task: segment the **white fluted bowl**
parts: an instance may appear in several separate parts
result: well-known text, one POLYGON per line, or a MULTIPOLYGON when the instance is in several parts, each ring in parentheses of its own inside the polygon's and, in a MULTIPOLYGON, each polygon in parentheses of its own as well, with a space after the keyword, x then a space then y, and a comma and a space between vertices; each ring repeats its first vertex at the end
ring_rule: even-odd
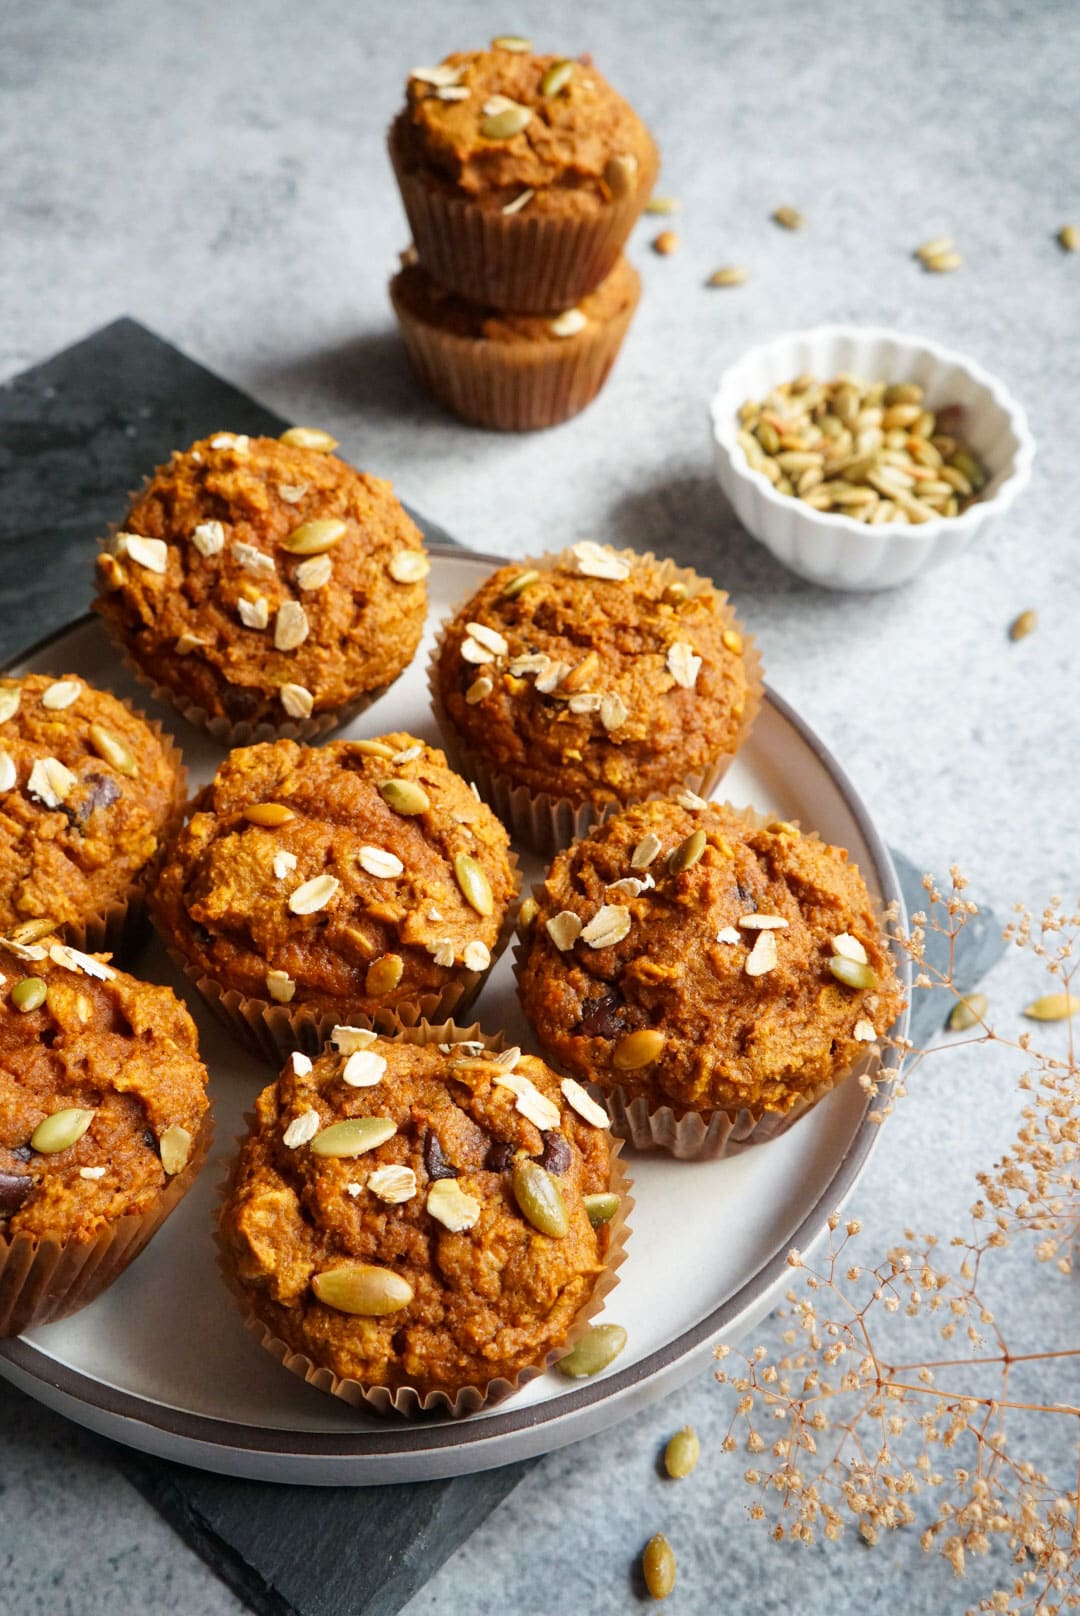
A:
POLYGON ((913 339, 886 328, 826 326, 788 333, 749 351, 724 372, 710 406, 717 477, 744 527, 792 571, 815 583, 841 590, 872 590, 896 586, 956 555, 997 526, 1029 480, 1035 449, 1024 410, 1001 382, 967 357, 926 340, 913 339), (888 524, 873 527, 838 513, 817 511, 800 499, 779 493, 763 474, 752 469, 738 441, 738 410, 747 399, 762 399, 773 387, 807 372, 826 381, 845 371, 867 381, 912 382, 922 385, 928 410, 959 404, 965 408, 963 440, 990 475, 981 496, 957 517, 939 517, 920 525, 888 524))

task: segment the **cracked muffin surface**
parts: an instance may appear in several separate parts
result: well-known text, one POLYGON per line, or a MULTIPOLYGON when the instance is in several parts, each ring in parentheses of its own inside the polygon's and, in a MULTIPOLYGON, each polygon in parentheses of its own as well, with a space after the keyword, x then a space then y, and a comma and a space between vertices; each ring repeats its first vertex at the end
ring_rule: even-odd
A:
POLYGON ((506 830, 435 748, 401 732, 376 739, 332 742, 314 749, 286 740, 233 750, 194 801, 189 821, 170 848, 152 899, 157 928, 197 974, 248 998, 348 1019, 398 1011, 458 981, 474 985, 488 968, 505 935, 505 916, 517 890, 506 830))
POLYGON ((384 480, 358 471, 335 455, 277 439, 219 432, 180 452, 155 471, 98 560, 99 593, 95 605, 143 673, 182 707, 232 722, 278 726, 341 709, 391 683, 411 661, 420 638, 426 609, 427 562, 420 533, 384 480))
POLYGON ((608 84, 587 55, 572 60, 554 55, 495 49, 451 53, 438 67, 415 69, 408 80, 406 105, 391 127, 391 145, 402 168, 435 188, 498 212, 528 189, 527 210, 559 217, 596 214, 623 195, 627 184, 643 186, 643 202, 659 161, 653 139, 629 103, 608 84), (509 134, 494 133, 501 126, 491 121, 506 101, 528 115, 522 127, 509 134))
POLYGON ((585 541, 555 558, 499 568, 455 615, 440 639, 436 675, 439 699, 453 736, 492 771, 533 792, 604 805, 629 801, 671 788, 689 777, 708 775, 743 742, 756 709, 760 685, 756 655, 736 623, 723 590, 669 563, 585 541))
POLYGON ((226 1268, 243 1303, 281 1341, 337 1375, 371 1386, 455 1392, 538 1367, 563 1343, 605 1268, 609 1229, 591 1224, 584 1196, 608 1192, 612 1180, 609 1134, 573 1109, 546 1063, 513 1050, 496 1057, 478 1043, 412 1045, 342 1028, 317 1061, 294 1055, 257 1101, 255 1117, 234 1165, 219 1224, 226 1268), (562 1217, 558 1232, 543 1232, 525 1216, 515 1196, 515 1170, 524 1161, 554 1185, 562 1217))
POLYGON ((686 806, 658 799, 620 812, 556 858, 538 897, 538 909, 523 938, 518 974, 522 1005, 548 1057, 576 1076, 677 1111, 786 1112, 804 1096, 840 1079, 895 1020, 903 1003, 888 946, 861 874, 842 848, 832 847, 783 820, 764 825, 726 805, 686 806))

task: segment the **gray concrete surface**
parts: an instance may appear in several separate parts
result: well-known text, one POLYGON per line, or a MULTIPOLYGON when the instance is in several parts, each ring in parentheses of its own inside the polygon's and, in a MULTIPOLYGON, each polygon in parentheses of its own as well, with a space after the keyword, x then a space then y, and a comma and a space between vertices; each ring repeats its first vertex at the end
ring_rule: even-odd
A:
MULTIPOLYGON (((837 11, 766 0, 753 5, 548 2, 509 13, 469 0, 432 7, 269 0, 247 5, 43 2, 0 21, 0 375, 9 375, 116 315, 131 313, 293 417, 335 429, 352 459, 395 480, 402 494, 470 545, 517 554, 586 535, 655 548, 703 566, 729 588, 760 640, 771 680, 824 734, 869 800, 887 837, 939 872, 956 858, 999 909, 1077 890, 1077 520, 1070 498, 1080 414, 1076 382, 1080 265, 1054 244, 1057 227, 1080 214, 1075 85, 1080 56, 1080 11, 1069 5, 870 3, 837 11), (414 388, 394 336, 384 288, 405 231, 380 141, 408 67, 507 29, 531 31, 546 49, 589 50, 655 129, 666 158, 661 188, 681 198, 679 253, 656 258, 644 220, 631 248, 645 278, 644 302, 608 391, 584 417, 552 433, 515 439, 474 432, 445 417, 414 388), (703 406, 722 364, 773 331, 837 318, 889 324, 957 345, 1001 374, 1025 402, 1040 449, 1032 488, 1005 530, 949 568, 893 594, 865 599, 818 592, 787 575, 739 530, 711 480, 703 406), (931 278, 909 256, 916 242, 950 231, 966 257, 960 274, 931 278), (732 260, 749 265, 753 279, 740 291, 705 291, 706 274, 732 260), (1005 628, 1023 606, 1038 609, 1039 632, 1014 647, 1005 628), (768 217, 780 201, 804 210, 806 231, 786 235, 768 217)), ((747 1519, 740 1460, 719 1456, 726 1401, 708 1378, 611 1434, 548 1459, 410 1605, 409 1612, 627 1612, 641 1600, 628 1571, 645 1538, 664 1527, 680 1557, 676 1612, 961 1613, 994 1581, 984 1567, 959 1584, 905 1532, 870 1553, 852 1539, 830 1551, 777 1548, 747 1519), (705 1456, 693 1479, 674 1487, 655 1473, 657 1444, 687 1418, 701 1431, 705 1456)), ((238 1605, 110 1469, 106 1450, 6 1390, 0 1391, 0 1608, 17 1616, 175 1608, 215 1616, 238 1605)), ((950 1233, 973 1196, 973 1173, 1005 1148, 1018 1110, 1015 1060, 1003 1051, 970 1051, 925 1068, 888 1133, 855 1201, 878 1250, 908 1222, 950 1233)), ((1025 1345, 1075 1340, 1076 1289, 1016 1252, 1003 1259, 995 1297, 1025 1345)), ((1014 954, 988 984, 1003 1030, 1015 1031, 1038 973, 1014 954)), ((1047 1421, 1037 1440, 1047 1466, 1076 1465, 1065 1421, 1047 1421)))

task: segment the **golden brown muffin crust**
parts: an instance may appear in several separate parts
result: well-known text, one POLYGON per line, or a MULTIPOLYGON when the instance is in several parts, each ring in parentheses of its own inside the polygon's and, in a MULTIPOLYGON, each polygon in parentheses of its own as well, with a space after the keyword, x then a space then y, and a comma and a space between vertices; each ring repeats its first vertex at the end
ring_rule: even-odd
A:
POLYGON ((727 805, 690 810, 670 801, 655 801, 625 810, 557 857, 545 883, 538 913, 525 938, 519 974, 522 1003, 546 1053, 573 1074, 647 1098, 651 1107, 785 1112, 805 1093, 847 1072, 873 1039, 885 1034, 902 1007, 896 974, 862 877, 843 851, 784 825, 760 829, 727 805), (836 937, 846 935, 861 944, 878 984, 872 989, 854 989, 836 980, 829 967, 836 937), (619 1069, 616 1054, 622 1039, 643 1029, 659 1030, 666 1039, 658 1059, 639 1069, 619 1069), (747 962, 761 931, 750 929, 762 915, 787 922, 775 930, 776 965, 761 975, 748 975, 747 962), (590 946, 587 929, 604 904, 618 912, 611 922, 626 934, 611 946, 590 946), (699 861, 676 873, 667 864, 671 853, 698 830, 706 834, 699 861), (554 919, 564 912, 581 922, 583 934, 561 951, 549 930, 573 933, 574 923, 554 919))
POLYGON ((234 721, 282 723, 310 712, 332 711, 391 682, 410 662, 420 638, 426 606, 422 536, 393 495, 392 484, 356 470, 335 456, 270 439, 218 433, 175 455, 155 472, 99 562, 98 611, 109 619, 141 668, 182 702, 234 721), (294 553, 284 546, 291 533, 313 520, 344 522, 344 535, 322 554, 294 553), (161 571, 148 564, 144 547, 128 547, 125 533, 165 542, 161 571))
MULTIPOLYGON (((161 1136, 181 1127, 194 1142, 208 1110, 206 1071, 199 1058, 195 1023, 169 989, 140 982, 98 959, 47 941, 15 953, 7 946, 0 951, 4 981, 0 989, 0 1237, 28 1236, 88 1242, 118 1217, 150 1211, 170 1180, 161 1158, 161 1136), (51 1153, 35 1149, 30 1142, 42 1120, 70 1107, 94 1112, 88 1130, 70 1147, 51 1153), (41 1007, 21 1012, 13 995, 20 982, 37 977, 48 987, 41 1007)), ((183 1166, 170 1156, 174 1172, 183 1166)), ((183 1143, 173 1135, 174 1151, 183 1143)))
POLYGON ((640 172, 651 171, 656 159, 652 138, 630 105, 607 84, 587 55, 576 59, 569 79, 556 95, 542 93, 543 76, 563 58, 495 49, 452 53, 441 66, 453 75, 452 91, 468 90, 466 98, 442 99, 439 87, 411 75, 407 89, 407 103, 394 124, 391 138, 406 169, 420 172, 432 184, 496 211, 531 188, 527 209, 547 214, 594 214, 616 196, 610 166, 612 158, 628 158, 640 172), (531 119, 521 132, 504 139, 486 137, 482 131, 486 108, 499 96, 531 110, 531 119))
POLYGON ((0 792, 0 932, 30 918, 49 917, 61 928, 81 925, 123 900, 159 847, 170 820, 177 814, 180 785, 176 764, 160 735, 115 697, 70 674, 57 679, 37 674, 0 683, 0 773, 8 783, 0 792))
POLYGON ((500 568, 459 612, 446 630, 438 660, 438 686, 446 715, 467 746, 515 783, 573 801, 620 802, 663 791, 736 749, 742 738, 750 685, 743 637, 732 630, 726 595, 700 578, 687 599, 672 584, 672 569, 649 558, 581 543, 549 569, 518 565, 500 568), (496 654, 478 645, 469 623, 495 633, 506 649, 496 654), (615 578, 592 575, 613 566, 626 574, 615 578), (522 576, 536 571, 538 576, 521 588, 522 576))
MULTIPOLYGON (((418 263, 407 261, 391 283, 391 297, 422 323, 454 335, 506 345, 565 344, 588 329, 572 330, 560 326, 558 314, 533 315, 504 313, 496 310, 479 308, 441 287, 418 263)), ((604 325, 636 306, 640 290, 640 277, 625 258, 621 256, 613 270, 595 291, 582 299, 576 307, 589 326, 604 325)))
POLYGON ((515 1376, 561 1345, 604 1267, 609 1231, 592 1228, 582 1198, 610 1187, 608 1131, 585 1122, 565 1102, 556 1076, 537 1058, 521 1057, 512 1070, 560 1108, 559 1127, 543 1133, 517 1109, 516 1093, 496 1083, 501 1071, 478 1045, 417 1046, 380 1039, 369 1050, 387 1064, 373 1086, 354 1088, 343 1081, 347 1057, 328 1048, 309 1071, 293 1056, 277 1081, 259 1096, 251 1132, 240 1150, 220 1219, 227 1266, 252 1310, 282 1341, 338 1375, 371 1385, 449 1390, 515 1376), (406 1307, 380 1318, 353 1317, 319 1301, 311 1288, 313 1276, 352 1260, 389 1268, 409 1284, 414 1296, 406 1307), (516 1152, 547 1161, 556 1175, 570 1226, 562 1238, 542 1234, 523 1218, 511 1190, 511 1165, 516 1152), (310 1111, 319 1130, 343 1120, 367 1116, 388 1118, 396 1130, 386 1142, 354 1159, 319 1156, 306 1141, 289 1148, 284 1137, 310 1111), (452 1232, 427 1210, 430 1188, 448 1177, 478 1204, 473 1226, 452 1232), (389 1202, 371 1188, 372 1174, 392 1165, 412 1172, 415 1190, 403 1202, 389 1202))
POLYGON ((154 919, 163 935, 199 973, 254 1000, 272 1000, 268 972, 285 973, 277 1000, 332 1015, 368 1017, 441 990, 464 970, 486 970, 516 887, 507 834, 495 816, 447 766, 444 754, 407 734, 399 733, 364 742, 341 741, 313 749, 285 740, 232 751, 194 802, 192 817, 170 850, 154 893, 154 919), (465 897, 454 863, 462 855, 475 861, 489 890, 490 905, 483 915, 465 897), (399 813, 379 790, 389 780, 420 788, 430 805, 420 813, 399 813), (321 906, 303 914, 289 908, 294 893, 326 875, 331 889, 321 906), (279 825, 253 824, 247 814, 269 803, 285 816, 279 825))

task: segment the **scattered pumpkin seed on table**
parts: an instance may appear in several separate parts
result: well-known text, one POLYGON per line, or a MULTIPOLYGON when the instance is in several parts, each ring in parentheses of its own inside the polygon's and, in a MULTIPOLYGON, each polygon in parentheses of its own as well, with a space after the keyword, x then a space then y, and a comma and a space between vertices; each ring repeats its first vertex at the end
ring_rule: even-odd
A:
POLYGON ((1045 995, 1030 1003, 1022 1012, 1026 1018, 1041 1021, 1050 1022, 1068 1019, 1080 1010, 1080 998, 1067 992, 1058 992, 1045 995))
POLYGON ((643 1553, 642 1562, 642 1571, 647 1590, 653 1599, 662 1600, 673 1591, 676 1581, 676 1559, 670 1544, 661 1532, 651 1538, 643 1553))
POLYGON ((699 1440, 692 1427, 686 1426, 670 1438, 665 1449, 665 1468, 669 1477, 673 1479, 682 1479, 689 1475, 697 1465, 700 1452, 699 1440))
POLYGON ((742 266, 724 266, 713 272, 708 279, 707 285, 714 287, 735 287, 743 284, 749 279, 749 270, 742 266))
POLYGON ((966 1031, 979 1024, 985 1016, 988 1008, 988 999, 983 993, 972 993, 959 1000, 952 1010, 947 1020, 948 1031, 966 1031))

